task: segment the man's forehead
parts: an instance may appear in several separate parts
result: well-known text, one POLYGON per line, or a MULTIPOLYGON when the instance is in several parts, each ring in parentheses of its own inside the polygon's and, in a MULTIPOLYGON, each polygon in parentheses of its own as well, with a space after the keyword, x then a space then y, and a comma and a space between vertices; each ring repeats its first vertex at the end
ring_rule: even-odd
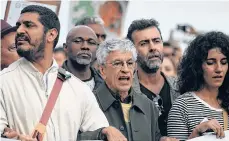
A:
POLYGON ((155 27, 151 27, 141 30, 137 30, 133 32, 132 36, 133 40, 138 42, 142 40, 152 39, 155 38, 160 38, 161 40, 161 36, 159 30, 155 27))
POLYGON ((78 27, 80 28, 74 28, 69 32, 68 37, 73 38, 75 38, 80 37, 85 39, 85 38, 89 39, 90 38, 96 40, 97 40, 97 38, 94 32, 92 32, 94 31, 88 28, 82 27, 78 27))
POLYGON ((18 20, 18 22, 30 21, 33 22, 39 21, 39 14, 37 13, 31 12, 28 12, 21 14, 18 20))
POLYGON ((115 60, 129 60, 133 58, 133 55, 131 51, 123 51, 115 50, 117 51, 113 51, 108 55, 108 59, 115 60))

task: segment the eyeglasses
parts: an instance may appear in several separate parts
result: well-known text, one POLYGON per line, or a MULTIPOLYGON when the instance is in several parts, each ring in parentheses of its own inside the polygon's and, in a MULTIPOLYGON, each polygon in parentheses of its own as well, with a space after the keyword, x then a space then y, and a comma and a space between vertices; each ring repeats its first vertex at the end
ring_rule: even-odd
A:
POLYGON ((75 43, 81 45, 83 45, 85 41, 87 42, 88 46, 97 46, 98 44, 95 40, 90 38, 87 40, 86 40, 81 37, 77 37, 79 38, 76 38, 72 41, 75 43))
POLYGON ((106 39, 106 34, 96 34, 96 35, 99 40, 100 36, 103 41, 106 39))
POLYGON ((129 69, 133 69, 135 65, 135 62, 132 60, 128 61, 127 62, 125 61, 115 61, 107 64, 111 64, 114 68, 118 68, 119 69, 123 68, 125 64, 126 64, 129 69))

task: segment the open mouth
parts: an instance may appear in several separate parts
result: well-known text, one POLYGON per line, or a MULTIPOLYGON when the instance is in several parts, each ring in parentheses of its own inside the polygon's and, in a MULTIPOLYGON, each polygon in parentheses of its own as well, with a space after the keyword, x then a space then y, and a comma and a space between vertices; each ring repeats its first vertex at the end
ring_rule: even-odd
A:
POLYGON ((130 77, 128 76, 123 76, 119 77, 119 80, 122 81, 129 81, 130 79, 130 77))

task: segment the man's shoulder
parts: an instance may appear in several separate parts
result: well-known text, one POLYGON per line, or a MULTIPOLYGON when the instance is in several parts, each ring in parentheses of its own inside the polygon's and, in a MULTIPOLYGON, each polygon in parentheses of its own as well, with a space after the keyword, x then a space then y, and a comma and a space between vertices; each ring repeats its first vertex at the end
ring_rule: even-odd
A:
POLYGON ((152 103, 152 102, 145 94, 136 92, 133 88, 134 93, 133 96, 133 98, 134 96, 136 100, 140 101, 140 103, 142 103, 144 105, 151 105, 152 103))
POLYGON ((14 62, 6 68, 1 71, 0 70, 0 75, 1 77, 8 76, 6 77, 10 76, 18 70, 20 65, 23 61, 23 58, 20 59, 14 62))

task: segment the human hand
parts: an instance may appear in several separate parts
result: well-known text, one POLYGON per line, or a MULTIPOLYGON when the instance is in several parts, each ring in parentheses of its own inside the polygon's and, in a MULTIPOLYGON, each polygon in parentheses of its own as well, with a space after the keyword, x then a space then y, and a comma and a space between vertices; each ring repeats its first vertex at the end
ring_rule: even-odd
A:
POLYGON ((4 131, 3 135, 7 137, 7 138, 11 138, 12 140, 12 138, 23 141, 37 141, 37 139, 33 139, 31 136, 27 135, 22 135, 17 132, 14 130, 10 128, 6 127, 4 130, 4 131))
POLYGON ((178 139, 170 137, 162 137, 161 136, 160 141, 180 141, 178 139))
POLYGON ((198 133, 203 133, 207 131, 208 129, 212 129, 216 135, 216 138, 224 138, 225 136, 224 131, 222 127, 216 119, 211 119, 211 120, 204 122, 203 122, 200 124, 196 126, 195 131, 196 129, 198 133))
POLYGON ((24 141, 37 141, 37 139, 35 138, 33 138, 29 135, 19 135, 18 138, 19 140, 24 141))
POLYGON ((117 129, 111 126, 107 127, 102 130, 102 133, 106 135, 108 141, 127 141, 126 137, 117 129))
POLYGON ((5 128, 4 129, 3 135, 7 138, 12 138, 10 139, 14 138, 17 139, 19 134, 14 130, 10 128, 7 127, 5 128))

